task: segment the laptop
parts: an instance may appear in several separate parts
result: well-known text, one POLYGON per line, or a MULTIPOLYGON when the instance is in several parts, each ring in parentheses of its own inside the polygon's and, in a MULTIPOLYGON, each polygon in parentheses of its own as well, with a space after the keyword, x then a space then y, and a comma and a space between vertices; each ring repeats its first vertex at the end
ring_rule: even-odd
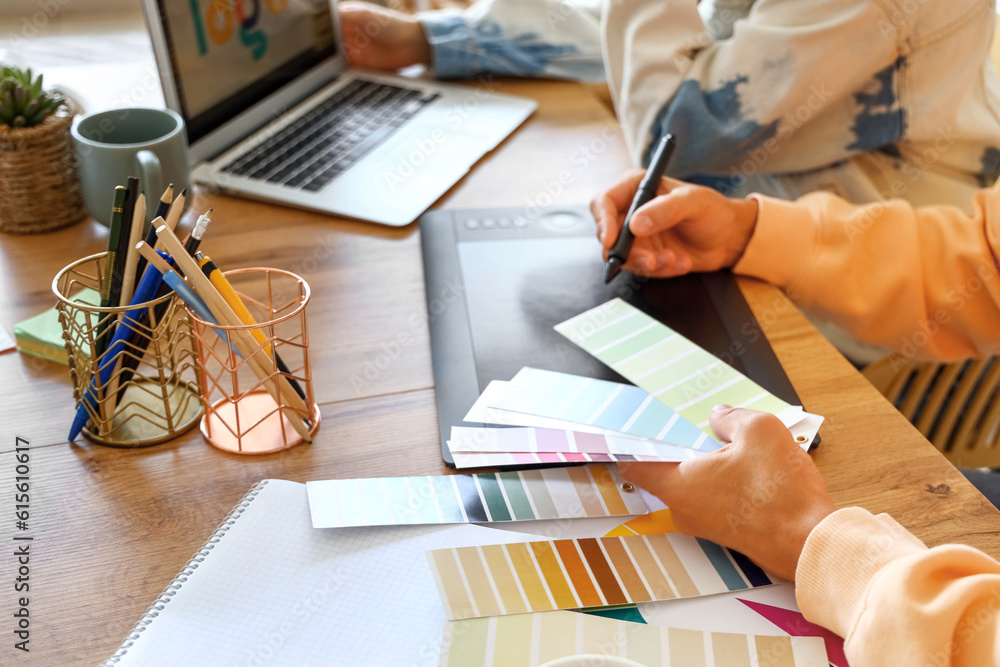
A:
POLYGON ((413 221, 532 113, 536 102, 494 92, 488 77, 472 87, 444 85, 435 82, 347 69, 336 10, 329 0, 143 0, 143 8, 154 48, 167 106, 181 114, 187 125, 193 180, 232 194, 400 227, 413 221))

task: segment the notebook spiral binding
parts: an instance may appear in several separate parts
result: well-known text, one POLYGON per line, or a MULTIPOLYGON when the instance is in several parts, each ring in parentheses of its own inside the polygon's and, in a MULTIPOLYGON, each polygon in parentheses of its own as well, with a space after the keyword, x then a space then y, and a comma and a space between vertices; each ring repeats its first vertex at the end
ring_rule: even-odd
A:
POLYGON ((101 663, 100 667, 107 667, 117 664, 126 654, 128 650, 140 636, 142 632, 159 614, 188 578, 207 556, 267 483, 267 479, 253 485, 234 508, 229 513, 206 541, 187 562, 146 611, 133 627, 113 656, 101 663))

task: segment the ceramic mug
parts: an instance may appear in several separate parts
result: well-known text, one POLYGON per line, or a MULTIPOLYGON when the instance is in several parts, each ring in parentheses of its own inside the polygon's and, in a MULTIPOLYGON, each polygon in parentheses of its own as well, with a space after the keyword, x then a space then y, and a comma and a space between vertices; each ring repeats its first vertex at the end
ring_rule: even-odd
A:
POLYGON ((72 128, 72 134, 85 206, 94 219, 109 226, 115 185, 125 185, 129 176, 140 178, 139 189, 146 194, 146 221, 151 220, 161 196, 169 183, 173 183, 175 196, 189 185, 190 175, 185 127, 180 115, 170 109, 123 108, 89 114, 81 118, 72 128))

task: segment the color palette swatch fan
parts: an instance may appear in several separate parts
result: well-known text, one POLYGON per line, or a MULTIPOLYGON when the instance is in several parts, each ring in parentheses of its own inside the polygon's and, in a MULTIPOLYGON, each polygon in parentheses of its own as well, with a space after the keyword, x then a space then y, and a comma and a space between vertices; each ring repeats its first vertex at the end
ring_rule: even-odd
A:
POLYGON ((805 450, 813 443, 823 419, 785 401, 670 328, 618 298, 555 326, 555 330, 635 384, 631 385, 527 367, 508 382, 494 380, 466 416, 464 421, 507 426, 502 429, 453 427, 448 445, 457 467, 621 461, 683 461, 717 450, 723 445, 714 438, 708 422, 711 408, 718 403, 775 413, 805 450))

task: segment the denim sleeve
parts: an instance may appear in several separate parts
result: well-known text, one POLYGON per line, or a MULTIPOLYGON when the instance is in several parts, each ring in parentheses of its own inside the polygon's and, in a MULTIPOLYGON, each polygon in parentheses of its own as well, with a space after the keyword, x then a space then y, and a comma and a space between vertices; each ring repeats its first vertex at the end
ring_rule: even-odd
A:
POLYGON ((463 11, 445 11, 427 12, 420 15, 420 20, 431 48, 433 69, 439 78, 461 78, 483 73, 531 77, 546 77, 585 81, 603 81, 604 74, 600 35, 600 0, 591 0, 572 2, 557 0, 484 0, 463 11))

